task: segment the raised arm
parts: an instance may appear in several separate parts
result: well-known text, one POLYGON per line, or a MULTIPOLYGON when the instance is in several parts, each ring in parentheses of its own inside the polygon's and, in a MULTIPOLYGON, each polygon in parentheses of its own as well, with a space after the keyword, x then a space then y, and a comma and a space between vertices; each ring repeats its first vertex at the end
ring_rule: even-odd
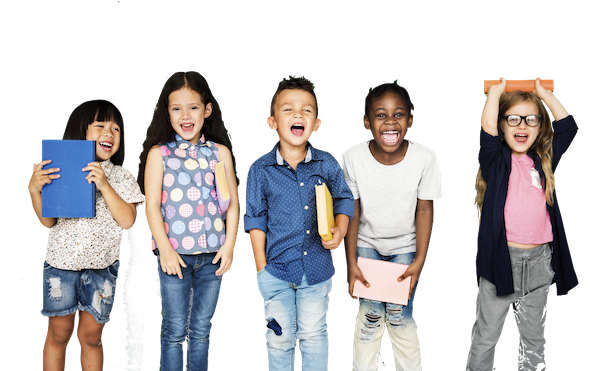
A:
POLYGON ((565 118, 569 115, 567 111, 559 101, 554 95, 553 92, 542 87, 540 82, 540 78, 537 78, 535 82, 535 88, 534 92, 539 98, 543 100, 550 110, 554 118, 554 120, 558 121, 565 118))
POLYGON ((42 205, 42 201, 41 192, 44 185, 49 184, 55 179, 60 178, 60 174, 55 174, 61 169, 57 168, 41 169, 47 164, 51 163, 51 160, 45 160, 41 162, 33 165, 33 173, 28 186, 33 208, 39 220, 45 227, 49 228, 56 224, 56 218, 44 218, 41 211, 42 205))
POLYGON ((481 124, 483 131, 493 136, 498 136, 498 124, 499 104, 499 100, 502 95, 505 91, 506 87, 506 80, 503 78, 501 78, 501 84, 491 86, 487 94, 487 99, 483 111, 481 120, 481 124))

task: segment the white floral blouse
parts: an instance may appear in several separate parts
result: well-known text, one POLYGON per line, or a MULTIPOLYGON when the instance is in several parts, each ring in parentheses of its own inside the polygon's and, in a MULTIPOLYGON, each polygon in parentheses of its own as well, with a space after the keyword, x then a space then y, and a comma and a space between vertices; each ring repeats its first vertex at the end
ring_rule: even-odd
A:
MULTIPOLYGON (((118 259, 123 229, 116 221, 112 215, 100 191, 96 191, 96 218, 58 218, 56 224, 50 229, 46 259, 47 263, 56 268, 67 270, 103 269, 111 265, 118 259)), ((101 165, 109 183, 121 199, 128 203, 139 204, 144 202, 144 197, 134 177, 129 171, 106 160, 101 165)))

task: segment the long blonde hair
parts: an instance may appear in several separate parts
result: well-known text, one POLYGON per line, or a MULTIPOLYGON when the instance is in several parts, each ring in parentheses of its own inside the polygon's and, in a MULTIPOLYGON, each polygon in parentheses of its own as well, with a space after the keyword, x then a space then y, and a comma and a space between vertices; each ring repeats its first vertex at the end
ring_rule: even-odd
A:
MULTIPOLYGON (((554 203, 553 195, 555 186, 555 180, 552 168, 552 162, 553 154, 552 150, 553 132, 551 125, 551 121, 547 111, 540 98, 532 92, 515 91, 502 94, 499 103, 500 108, 498 119, 498 126, 500 126, 500 121, 509 109, 514 106, 523 102, 530 101, 536 105, 541 116, 540 131, 538 136, 530 148, 528 152, 535 151, 541 159, 542 167, 545 177, 545 195, 547 204, 553 207, 554 203)), ((487 186, 486 182, 483 178, 480 166, 478 170, 475 187, 477 192, 475 201, 480 213, 482 209, 484 197, 487 186)))

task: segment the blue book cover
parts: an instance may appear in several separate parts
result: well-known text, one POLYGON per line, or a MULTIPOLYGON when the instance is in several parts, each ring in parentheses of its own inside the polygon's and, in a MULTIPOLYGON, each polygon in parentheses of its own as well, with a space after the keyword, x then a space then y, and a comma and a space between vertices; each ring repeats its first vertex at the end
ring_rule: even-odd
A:
POLYGON ((84 140, 42 140, 42 160, 51 159, 51 163, 44 166, 44 168, 60 168, 59 173, 61 177, 53 180, 51 184, 46 184, 42 189, 42 217, 60 218, 95 217, 96 189, 95 183, 88 184, 86 177, 89 173, 82 170, 87 164, 96 160, 96 142, 84 140))

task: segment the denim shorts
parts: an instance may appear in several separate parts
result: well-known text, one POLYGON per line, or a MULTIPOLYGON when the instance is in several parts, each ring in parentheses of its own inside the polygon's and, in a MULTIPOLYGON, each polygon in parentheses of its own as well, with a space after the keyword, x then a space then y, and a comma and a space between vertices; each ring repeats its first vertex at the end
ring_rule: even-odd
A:
POLYGON ((64 316, 69 315, 79 310, 89 312, 96 320, 100 324, 108 322, 113 305, 116 282, 119 266, 119 260, 104 269, 92 269, 77 271, 72 271, 55 268, 44 262, 43 286, 43 305, 42 314, 49 317, 64 316))

